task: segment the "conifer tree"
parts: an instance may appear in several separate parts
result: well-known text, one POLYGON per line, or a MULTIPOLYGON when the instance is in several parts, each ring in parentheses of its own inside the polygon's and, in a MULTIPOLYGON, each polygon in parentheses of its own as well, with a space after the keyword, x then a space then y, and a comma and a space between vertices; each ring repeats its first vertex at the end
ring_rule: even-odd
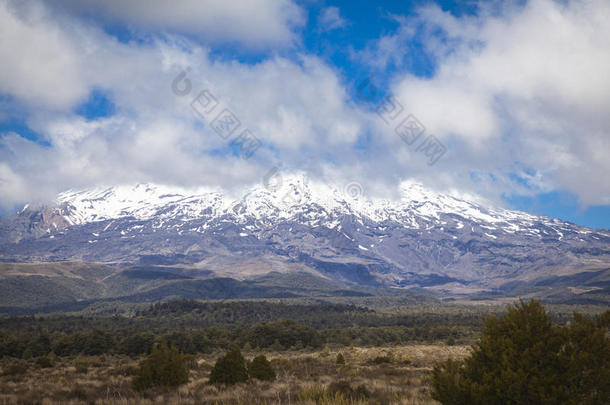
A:
POLYGON ((188 369, 181 353, 174 346, 168 347, 164 342, 158 347, 154 347, 151 354, 142 362, 138 373, 133 382, 135 388, 141 390, 156 386, 177 386, 188 382, 188 369))
POLYGON ((493 403, 536 404, 605 404, 610 396, 610 342, 604 326, 605 315, 598 318, 597 323, 576 314, 572 323, 564 327, 554 324, 542 305, 533 300, 528 303, 522 301, 509 308, 507 315, 487 319, 479 342, 473 346, 472 354, 462 362, 450 360, 435 367, 432 376, 432 397, 444 404, 489 404, 493 403))
POLYGON ((209 380, 210 383, 234 384, 240 382, 244 382, 248 380, 248 373, 245 360, 238 346, 235 346, 224 355, 217 360, 214 367, 211 372, 209 380))
POLYGON ((276 376, 275 372, 272 367, 270 363, 264 355, 260 355, 255 357, 248 367, 249 377, 261 380, 274 380, 276 376))

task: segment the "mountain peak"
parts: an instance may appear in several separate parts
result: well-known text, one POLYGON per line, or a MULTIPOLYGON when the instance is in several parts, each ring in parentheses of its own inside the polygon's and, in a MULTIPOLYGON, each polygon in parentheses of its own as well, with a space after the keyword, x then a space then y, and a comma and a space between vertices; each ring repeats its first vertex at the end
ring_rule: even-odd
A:
POLYGON ((580 227, 557 220, 499 208, 491 208, 453 196, 432 191, 418 182, 406 181, 400 184, 400 199, 373 198, 365 194, 361 184, 351 183, 341 186, 311 179, 304 172, 281 176, 279 181, 259 184, 249 188, 240 196, 232 197, 220 190, 203 187, 187 188, 147 183, 94 188, 78 191, 71 190, 60 194, 57 199, 57 205, 65 208, 65 219, 72 224, 82 224, 124 218, 143 220, 159 219, 188 221, 193 220, 214 221, 224 216, 229 216, 242 223, 252 220, 268 223, 297 218, 318 224, 336 224, 336 218, 348 215, 376 223, 395 220, 405 227, 415 229, 435 227, 464 227, 463 221, 473 222, 489 230, 507 234, 523 232, 542 238, 535 228, 538 223, 553 230, 554 237, 563 238, 562 228, 576 229, 580 227))
POLYGON ((562 274, 584 266, 597 268, 608 260, 610 235, 557 220, 483 205, 454 196, 431 191, 419 183, 402 182, 398 199, 371 198, 357 182, 338 185, 309 178, 301 173, 281 176, 280 181, 259 184, 245 190, 241 196, 233 197, 220 190, 202 187, 184 188, 148 183, 65 191, 58 196, 55 206, 38 208, 28 207, 0 228, 2 260, 83 260, 101 262, 138 262, 146 257, 168 257, 162 262, 189 264, 218 274, 241 278, 270 271, 310 271, 322 276, 358 283, 378 283, 391 286, 428 285, 454 292, 498 287, 510 281, 530 279, 556 273, 562 274))

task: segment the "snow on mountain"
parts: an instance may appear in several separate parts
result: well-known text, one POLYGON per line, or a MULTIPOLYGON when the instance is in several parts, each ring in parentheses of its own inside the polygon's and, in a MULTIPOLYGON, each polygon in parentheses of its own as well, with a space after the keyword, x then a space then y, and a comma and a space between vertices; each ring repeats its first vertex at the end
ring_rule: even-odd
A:
POLYGON ((562 231, 572 229, 576 226, 562 221, 499 208, 488 208, 447 195, 434 192, 415 182, 403 182, 400 186, 400 198, 396 200, 370 199, 363 195, 353 197, 341 189, 322 182, 308 180, 304 175, 295 175, 285 179, 277 189, 267 189, 262 184, 251 188, 240 198, 231 198, 218 190, 201 188, 190 189, 151 184, 97 188, 81 191, 68 191, 60 194, 57 200, 58 206, 68 207, 64 218, 71 224, 80 225, 93 222, 130 217, 140 220, 178 218, 184 221, 205 218, 211 220, 230 214, 238 222, 244 222, 248 219, 265 222, 298 218, 311 224, 325 223, 331 227, 338 226, 341 215, 350 214, 379 223, 390 220, 398 222, 408 228, 419 229, 424 221, 426 226, 449 225, 459 229, 464 226, 463 222, 455 221, 450 224, 440 219, 441 215, 449 215, 482 224, 488 229, 511 233, 522 231, 541 237, 540 232, 531 228, 535 223, 543 224, 554 230, 557 239, 564 237, 562 231))
POLYGON ((417 183, 402 182, 397 199, 369 198, 356 183, 341 187, 309 179, 303 174, 288 176, 273 186, 256 185, 237 197, 210 188, 188 189, 150 184, 129 185, 65 192, 59 195, 55 204, 44 207, 28 206, 0 222, 0 259, 7 261, 42 261, 71 260, 95 262, 130 263, 152 260, 204 269, 215 274, 238 278, 269 272, 309 271, 319 276, 350 283, 398 286, 417 286, 445 291, 464 292, 498 288, 507 283, 522 282, 608 268, 610 263, 610 231, 590 229, 558 220, 500 208, 492 208, 461 198, 432 191, 417 183))
POLYGON ((183 210, 180 214, 187 216, 195 216, 202 210, 209 208, 218 209, 223 200, 222 195, 211 191, 197 191, 194 195, 188 194, 182 189, 149 184, 139 184, 135 186, 121 186, 106 188, 97 188, 81 191, 68 191, 60 194, 57 199, 59 205, 67 204, 70 208, 69 213, 65 216, 74 224, 81 224, 130 216, 139 219, 148 219, 159 214, 163 207, 174 204, 179 204, 183 210))

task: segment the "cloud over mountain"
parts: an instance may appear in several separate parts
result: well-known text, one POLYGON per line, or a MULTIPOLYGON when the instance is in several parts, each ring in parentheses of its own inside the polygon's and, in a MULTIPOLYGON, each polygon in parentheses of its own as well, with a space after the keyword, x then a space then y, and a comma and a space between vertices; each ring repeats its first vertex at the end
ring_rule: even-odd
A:
POLYGON ((610 14, 607 1, 530 1, 523 4, 480 3, 475 14, 456 14, 433 5, 417 8, 408 15, 389 15, 389 24, 362 49, 351 50, 357 68, 341 64, 330 49, 325 53, 310 44, 336 34, 342 41, 361 28, 342 7, 321 8, 289 1, 144 3, 135 1, 81 2, 66 0, 22 2, 9 0, 0 2, 0 56, 3 61, 0 78, 0 205, 6 208, 25 201, 49 199, 64 189, 125 183, 155 182, 185 186, 208 185, 232 188, 258 183, 272 167, 307 170, 314 176, 360 182, 371 194, 390 194, 402 180, 413 178, 439 190, 481 195, 497 201, 508 195, 535 195, 551 191, 568 191, 583 204, 610 204, 610 183, 604 175, 610 171, 606 150, 610 150, 610 32, 606 22, 610 14), (393 95, 404 109, 401 119, 411 113, 447 150, 433 166, 419 147, 407 144, 379 114, 379 104, 364 103, 353 95, 365 77, 354 71, 379 71, 381 95, 393 95), (225 107, 241 124, 233 135, 223 138, 193 111, 191 103, 205 89, 225 107), (260 143, 252 157, 245 160, 235 139, 247 129, 260 143), (183 71, 192 88, 185 97, 172 93, 172 82, 183 71), (81 112, 98 104, 109 105, 109 112, 90 115, 81 112), (423 74, 412 66, 430 60, 431 69, 423 74))

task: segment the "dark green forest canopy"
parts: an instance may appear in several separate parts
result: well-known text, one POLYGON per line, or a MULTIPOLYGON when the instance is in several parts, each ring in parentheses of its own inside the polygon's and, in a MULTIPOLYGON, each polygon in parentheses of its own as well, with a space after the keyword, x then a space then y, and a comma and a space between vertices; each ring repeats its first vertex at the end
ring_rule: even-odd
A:
MULTIPOLYGON (((86 316, 82 315, 26 316, 0 319, 0 355, 16 357, 43 355, 52 352, 58 355, 117 353, 136 355, 149 353, 155 343, 166 342, 175 346, 183 353, 209 352, 218 349, 225 349, 235 344, 242 346, 248 344, 252 347, 303 348, 317 348, 326 343, 366 345, 403 344, 411 342, 431 342, 472 343, 479 333, 485 316, 491 313, 502 313, 504 309, 483 307, 409 307, 373 309, 346 304, 323 303, 311 304, 292 304, 262 301, 206 302, 185 300, 152 304, 141 309, 132 316, 86 316)), ((571 318, 571 314, 560 312, 555 317, 558 322, 564 323, 571 318)))

